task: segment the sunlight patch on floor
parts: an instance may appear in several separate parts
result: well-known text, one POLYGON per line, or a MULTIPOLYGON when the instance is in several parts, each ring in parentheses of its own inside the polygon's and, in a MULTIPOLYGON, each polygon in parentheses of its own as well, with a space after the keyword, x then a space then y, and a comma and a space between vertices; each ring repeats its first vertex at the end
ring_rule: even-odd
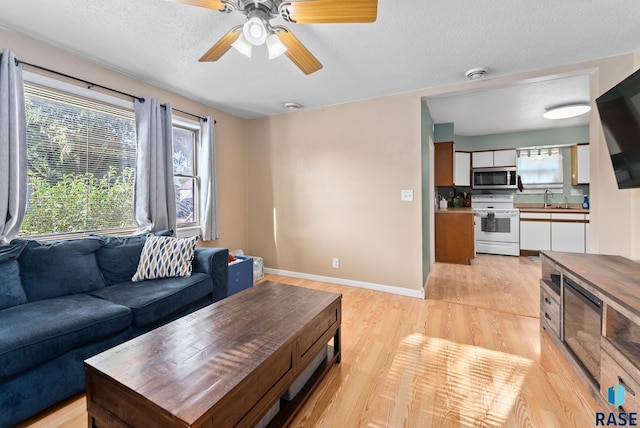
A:
POLYGON ((387 378, 383 394, 375 405, 385 406, 392 426, 503 426, 516 400, 526 376, 534 361, 522 357, 475 346, 460 344, 448 340, 430 337, 420 334, 413 334, 403 339, 396 353, 387 378), (415 415, 409 420, 408 415, 415 415), (419 415, 420 420, 413 420, 419 415))

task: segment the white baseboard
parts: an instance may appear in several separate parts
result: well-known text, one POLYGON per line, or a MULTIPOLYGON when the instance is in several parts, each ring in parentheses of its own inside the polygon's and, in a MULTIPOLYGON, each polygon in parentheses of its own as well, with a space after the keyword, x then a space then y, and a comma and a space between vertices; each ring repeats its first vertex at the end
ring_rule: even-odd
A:
POLYGON ((362 288, 394 294, 424 299, 425 297, 425 292, 424 288, 418 290, 410 289, 394 286, 366 282, 325 276, 316 275, 283 270, 268 268, 264 268, 264 272, 270 274, 282 276, 286 276, 303 279, 337 284, 362 288))

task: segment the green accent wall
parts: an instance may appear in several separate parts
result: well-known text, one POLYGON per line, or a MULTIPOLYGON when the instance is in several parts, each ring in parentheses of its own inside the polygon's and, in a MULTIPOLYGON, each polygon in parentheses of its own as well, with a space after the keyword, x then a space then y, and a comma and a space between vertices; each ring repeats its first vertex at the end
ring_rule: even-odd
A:
MULTIPOLYGON (((433 125, 433 141, 437 143, 438 142, 447 142, 454 141, 455 136, 454 135, 454 123, 441 123, 433 125)), ((428 111, 428 107, 423 101, 423 103, 428 111)))
MULTIPOLYGON (((460 136, 456 135, 453 140, 457 151, 474 151, 519 148, 543 146, 569 145, 579 143, 584 143, 589 141, 589 126, 579 126, 541 130, 474 136, 460 136)), ((451 140, 436 140, 439 141, 453 141, 451 140)), ((438 130, 439 124, 435 126, 438 130)))
MULTIPOLYGON (((429 180, 430 175, 429 164, 430 166, 429 151, 429 136, 435 142, 434 131, 434 124, 426 102, 422 100, 421 105, 421 165, 422 187, 421 191, 422 201, 422 254, 423 276, 423 285, 426 283, 430 270, 431 233, 430 220, 434 208, 430 202, 430 191, 434 185, 429 180)), ((453 137, 453 127, 451 127, 451 137, 453 137)))

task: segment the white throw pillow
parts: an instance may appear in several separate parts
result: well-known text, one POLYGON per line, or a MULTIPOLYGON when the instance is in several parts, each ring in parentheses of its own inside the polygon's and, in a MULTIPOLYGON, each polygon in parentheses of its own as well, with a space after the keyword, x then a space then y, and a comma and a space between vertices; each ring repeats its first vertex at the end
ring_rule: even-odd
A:
POLYGON ((196 244, 199 237, 197 236, 182 239, 170 237, 149 235, 144 245, 136 272, 132 278, 133 283, 147 279, 165 278, 182 276, 187 277, 191 276, 192 268, 192 262, 194 257, 196 244))

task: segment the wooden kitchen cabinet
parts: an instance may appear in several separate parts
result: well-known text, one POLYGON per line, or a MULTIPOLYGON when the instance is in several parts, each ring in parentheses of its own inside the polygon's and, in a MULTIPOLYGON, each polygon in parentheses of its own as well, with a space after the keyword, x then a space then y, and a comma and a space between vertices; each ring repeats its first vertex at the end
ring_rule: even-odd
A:
POLYGON ((475 255, 475 232, 474 225, 475 217, 473 212, 470 208, 439 210, 435 212, 435 261, 438 262, 462 264, 470 264, 475 255))
POLYGON ((434 181, 435 186, 454 186, 454 142, 441 142, 434 144, 434 181))

